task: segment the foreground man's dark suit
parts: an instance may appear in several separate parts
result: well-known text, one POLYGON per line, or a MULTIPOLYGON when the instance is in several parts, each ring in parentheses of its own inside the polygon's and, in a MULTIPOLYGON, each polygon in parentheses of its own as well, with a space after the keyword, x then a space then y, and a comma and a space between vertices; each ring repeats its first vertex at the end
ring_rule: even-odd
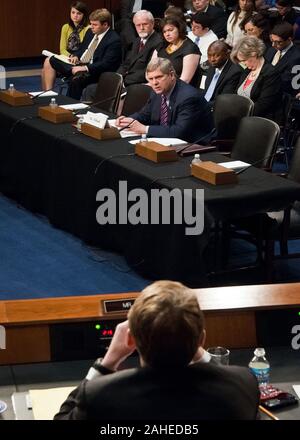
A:
POLYGON ((141 111, 129 116, 149 127, 148 137, 173 137, 182 139, 188 142, 194 142, 208 135, 213 128, 213 121, 210 107, 204 97, 202 93, 193 87, 178 79, 170 97, 168 124, 167 126, 160 126, 160 117, 161 95, 152 92, 148 102, 141 111))
POLYGON ((229 366, 223 367, 202 363, 197 363, 191 366, 180 369, 155 370, 150 368, 144 368, 132 369, 96 378, 90 381, 84 380, 69 396, 54 419, 77 420, 201 420, 254 420, 257 414, 259 399, 259 393, 256 379, 247 368, 229 366))

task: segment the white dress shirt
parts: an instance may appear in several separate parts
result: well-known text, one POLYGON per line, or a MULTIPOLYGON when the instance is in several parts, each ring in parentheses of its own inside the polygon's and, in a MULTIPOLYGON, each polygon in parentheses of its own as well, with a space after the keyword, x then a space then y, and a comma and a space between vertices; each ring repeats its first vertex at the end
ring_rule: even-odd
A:
MULTIPOLYGON (((205 35, 201 36, 198 43, 196 43, 198 46, 200 50, 201 54, 201 58, 200 60, 201 64, 207 61, 208 57, 207 56, 207 51, 210 44, 218 39, 217 35, 211 30, 209 30, 205 35)), ((194 43, 197 37, 196 34, 195 36, 191 30, 188 34, 188 36, 194 43)))

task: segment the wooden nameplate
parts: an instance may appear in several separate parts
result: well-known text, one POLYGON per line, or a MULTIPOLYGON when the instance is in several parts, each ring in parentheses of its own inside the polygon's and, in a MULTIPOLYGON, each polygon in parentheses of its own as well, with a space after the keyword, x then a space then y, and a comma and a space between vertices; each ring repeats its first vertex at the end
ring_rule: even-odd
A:
POLYGON ((81 133, 98 140, 119 139, 121 136, 118 129, 114 127, 111 127, 102 129, 94 126, 87 123, 83 123, 81 126, 81 133))
POLYGON ((158 163, 174 161, 178 161, 178 157, 175 149, 170 147, 165 146, 155 142, 149 141, 147 142, 140 142, 135 145, 135 154, 148 160, 158 163))
POLYGON ((209 183, 215 185, 233 184, 238 182, 238 177, 234 171, 210 161, 200 162, 201 163, 192 164, 191 169, 191 175, 201 180, 209 183))
POLYGON ((58 106, 56 107, 46 106, 42 106, 44 107, 39 107, 38 112, 38 116, 46 120, 55 124, 65 123, 69 122, 73 122, 75 118, 71 110, 64 109, 58 106))
POLYGON ((11 91, 5 90, 4 91, 0 91, 0 101, 4 102, 9 105, 14 106, 26 106, 33 105, 33 101, 29 94, 15 90, 11 91))

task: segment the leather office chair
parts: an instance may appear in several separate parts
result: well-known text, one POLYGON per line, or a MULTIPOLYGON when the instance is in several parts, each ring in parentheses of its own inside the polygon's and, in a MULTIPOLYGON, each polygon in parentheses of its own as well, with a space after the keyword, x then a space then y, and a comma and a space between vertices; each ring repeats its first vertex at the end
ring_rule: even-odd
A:
MULTIPOLYGON (((251 116, 253 117, 244 117, 241 121, 231 154, 231 159, 236 160, 241 160, 251 164, 259 168, 263 168, 267 170, 271 170, 273 159, 276 153, 280 132, 279 126, 274 122, 264 118, 251 116)), ((257 264, 267 264, 266 276, 268 280, 271 272, 269 262, 272 258, 272 244, 271 237, 277 226, 276 221, 271 218, 266 214, 258 214, 250 217, 238 219, 233 219, 229 222, 223 222, 221 230, 222 232, 222 267, 227 266, 231 239, 234 238, 242 239, 255 245, 257 250, 257 264)))
POLYGON ((277 123, 265 118, 252 116, 250 117, 245 117, 241 120, 238 131, 231 153, 231 159, 236 160, 240 160, 254 165, 259 168, 271 169, 273 159, 275 155, 280 133, 280 128, 277 123))
MULTIPOLYGON (((295 203, 284 210, 285 211, 267 213, 269 217, 277 221, 278 225, 278 229, 272 239, 275 240, 279 240, 280 246, 280 255, 274 257, 275 259, 286 258, 300 258, 300 253, 294 253, 290 254, 288 250, 288 240, 300 239, 300 201, 296 201, 295 203)), ((285 178, 295 181, 300 184, 300 137, 298 137, 291 162, 289 171, 285 178)), ((272 258, 272 253, 267 257, 272 258)), ((271 249, 272 244, 271 242, 270 247, 271 249)))
POLYGON ((122 115, 128 116, 136 112, 140 111, 147 102, 150 96, 152 89, 151 87, 145 84, 134 84, 126 87, 126 94, 122 110, 122 115))
POLYGON ((100 75, 95 93, 95 96, 92 103, 95 103, 95 107, 108 112, 112 113, 116 113, 119 105, 121 92, 123 87, 123 76, 116 72, 105 72, 100 75))
POLYGON ((222 94, 217 96, 214 104, 213 111, 214 122, 217 133, 217 137, 212 144, 215 145, 220 152, 230 152, 238 131, 240 122, 243 117, 252 115, 254 104, 251 99, 234 94, 222 94))

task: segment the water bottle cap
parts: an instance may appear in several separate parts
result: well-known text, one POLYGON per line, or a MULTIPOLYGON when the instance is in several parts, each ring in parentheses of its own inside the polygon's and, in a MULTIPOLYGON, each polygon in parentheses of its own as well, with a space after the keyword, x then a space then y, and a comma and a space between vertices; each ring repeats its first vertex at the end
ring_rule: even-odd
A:
POLYGON ((51 103, 55 103, 56 102, 55 98, 51 98, 51 103))
POLYGON ((14 84, 12 82, 10 85, 9 83, 9 88, 14 88, 14 84))
POLYGON ((200 159, 200 154, 196 153, 194 156, 195 159, 200 159))
POLYGON ((254 355, 258 357, 266 356, 265 355, 265 349, 263 348, 256 348, 254 352, 254 355))

